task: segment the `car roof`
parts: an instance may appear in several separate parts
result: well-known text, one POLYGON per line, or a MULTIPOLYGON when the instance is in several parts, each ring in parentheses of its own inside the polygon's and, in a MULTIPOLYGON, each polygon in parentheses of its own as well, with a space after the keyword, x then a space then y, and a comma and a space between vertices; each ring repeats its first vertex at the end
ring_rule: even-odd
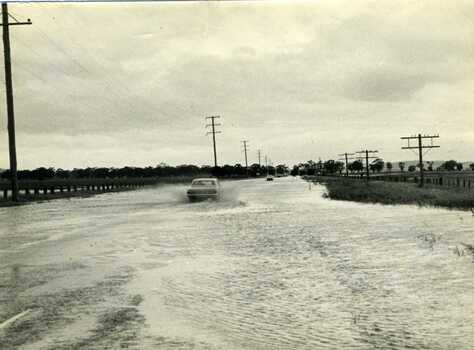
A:
POLYGON ((208 181, 213 180, 211 181, 216 181, 219 179, 215 178, 196 178, 192 180, 194 181, 198 181, 203 180, 208 181))

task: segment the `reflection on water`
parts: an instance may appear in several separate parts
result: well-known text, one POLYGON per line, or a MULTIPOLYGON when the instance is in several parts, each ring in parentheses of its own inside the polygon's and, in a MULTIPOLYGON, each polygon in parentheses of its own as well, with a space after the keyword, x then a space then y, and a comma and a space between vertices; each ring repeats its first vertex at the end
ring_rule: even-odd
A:
POLYGON ((7 349, 133 348, 140 349, 361 349, 373 348, 404 349, 470 349, 474 340, 472 332, 474 301, 472 215, 463 212, 331 201, 322 197, 324 189, 292 178, 279 178, 272 182, 254 180, 223 183, 225 194, 222 201, 187 203, 184 186, 166 186, 80 199, 69 199, 0 210, 0 344, 7 349))

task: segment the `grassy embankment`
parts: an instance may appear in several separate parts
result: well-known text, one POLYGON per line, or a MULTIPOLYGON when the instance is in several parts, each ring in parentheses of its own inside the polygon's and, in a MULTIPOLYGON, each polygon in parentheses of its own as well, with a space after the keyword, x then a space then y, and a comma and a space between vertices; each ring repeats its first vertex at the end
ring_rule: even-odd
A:
POLYGON ((452 188, 430 187, 419 188, 416 184, 412 183, 373 181, 367 183, 360 180, 340 178, 316 178, 310 180, 325 184, 328 191, 328 197, 332 199, 371 203, 394 204, 416 204, 420 206, 426 206, 443 207, 453 209, 469 210, 474 207, 474 191, 470 191, 460 188, 452 188))

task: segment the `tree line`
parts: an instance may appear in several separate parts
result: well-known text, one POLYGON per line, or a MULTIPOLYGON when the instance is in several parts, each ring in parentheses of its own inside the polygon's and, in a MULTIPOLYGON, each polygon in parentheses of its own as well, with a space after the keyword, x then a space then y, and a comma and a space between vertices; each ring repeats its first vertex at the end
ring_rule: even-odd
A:
MULTIPOLYGON (((315 162, 311 160, 307 162, 298 164, 294 166, 291 171, 291 175, 313 175, 338 174, 342 174, 343 171, 345 171, 345 166, 344 162, 330 159, 331 160, 315 162)), ((365 166, 361 160, 356 160, 347 164, 347 170, 351 173, 356 173, 361 172, 365 170, 365 166)), ((385 165, 384 161, 381 159, 377 159, 368 165, 371 172, 379 172, 383 170, 385 165)))
MULTIPOLYGON (((310 175, 341 174, 346 170, 344 162, 329 159, 331 160, 315 162, 311 160, 304 163, 301 163, 294 165, 291 171, 291 175, 310 175)), ((450 160, 443 163, 435 169, 434 166, 434 162, 430 161, 426 162, 426 167, 424 164, 424 169, 427 171, 459 171, 463 170, 463 164, 454 160, 450 160)), ((384 169, 389 172, 391 172, 393 168, 393 162, 384 162, 382 158, 377 158, 369 164, 369 170, 374 173, 383 171, 384 169)), ((362 160, 356 160, 347 164, 348 173, 355 174, 366 171, 366 168, 362 160)), ((419 165, 410 165, 407 167, 405 162, 398 162, 398 167, 400 171, 404 171, 413 172, 419 169, 419 165)), ((469 165, 469 169, 474 171, 474 163, 469 165)))
MULTIPOLYGON (((345 169, 345 165, 342 161, 332 160, 315 162, 311 160, 306 162, 294 165, 291 172, 285 164, 265 167, 256 163, 252 164, 247 168, 239 163, 232 165, 227 164, 222 166, 214 167, 207 165, 199 166, 187 164, 172 166, 162 163, 154 167, 132 167, 128 166, 120 168, 110 167, 99 167, 77 168, 71 170, 40 167, 32 170, 18 170, 18 179, 24 180, 68 179, 101 178, 144 178, 188 176, 186 177, 213 176, 223 178, 256 177, 268 174, 273 175, 283 174, 300 175, 331 174, 341 174, 345 169)), ((463 164, 454 160, 450 160, 443 163, 434 170, 432 162, 426 162, 425 171, 463 171, 463 164)), ((394 165, 390 162, 385 162, 380 157, 369 164, 369 168, 371 172, 392 171, 394 165)), ((348 164, 348 170, 352 175, 365 171, 365 166, 362 160, 356 160, 348 164)), ((406 166, 405 162, 398 162, 399 171, 415 172, 419 166, 412 165, 406 166)), ((6 170, 0 173, 0 178, 5 180, 10 178, 10 171, 6 170)), ((474 163, 469 165, 470 170, 474 170, 474 163)))
MULTIPOLYGON (((198 177, 215 176, 224 178, 243 177, 252 177, 263 176, 267 174, 283 174, 288 172, 288 167, 283 164, 277 165, 276 167, 270 166, 266 167, 258 164, 252 164, 247 168, 240 164, 212 167, 208 165, 199 166, 187 164, 172 166, 161 163, 154 167, 132 167, 128 166, 120 168, 110 167, 98 167, 76 168, 71 170, 41 167, 31 170, 18 170, 18 180, 37 180, 58 179, 113 178, 146 178, 169 177, 198 177)), ((5 180, 10 179, 10 171, 6 170, 0 173, 0 178, 5 180)))

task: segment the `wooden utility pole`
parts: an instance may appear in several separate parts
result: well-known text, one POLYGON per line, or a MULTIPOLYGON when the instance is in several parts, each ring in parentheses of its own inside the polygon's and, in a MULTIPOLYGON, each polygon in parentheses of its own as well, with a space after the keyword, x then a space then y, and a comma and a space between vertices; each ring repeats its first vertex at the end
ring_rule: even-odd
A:
POLYGON ((206 121, 207 119, 211 119, 211 124, 207 124, 206 127, 206 128, 211 127, 211 131, 206 134, 212 134, 213 136, 213 143, 214 163, 214 167, 217 168, 217 158, 216 145, 216 141, 215 134, 217 133, 221 133, 220 131, 216 131, 215 128, 216 126, 220 126, 222 124, 216 124, 214 120, 220 118, 220 116, 209 116, 211 117, 206 117, 206 121))
POLYGON ((427 149, 438 148, 441 146, 437 145, 433 145, 433 138, 439 138, 439 135, 423 135, 419 134, 416 136, 401 137, 402 140, 407 140, 407 146, 401 148, 404 149, 418 149, 419 162, 420 174, 420 178, 419 187, 424 187, 424 176, 423 153, 423 149, 427 149), (423 145, 423 139, 430 139, 431 142, 430 145, 423 145), (415 139, 418 141, 416 146, 410 146, 410 140, 412 140, 415 139))
POLYGON ((248 145, 247 147, 248 140, 245 140, 241 141, 243 145, 243 149, 245 156, 245 161, 246 173, 248 177, 248 164, 247 153, 248 145))
POLYGON ((338 160, 345 160, 346 177, 348 177, 349 173, 348 172, 348 160, 351 159, 355 159, 347 156, 352 156, 356 154, 352 153, 343 153, 345 154, 340 154, 337 156, 344 156, 344 158, 338 160))
POLYGON ((9 22, 9 16, 7 3, 3 2, 2 5, 2 21, 3 33, 4 55, 5 76, 6 92, 7 115, 8 119, 9 154, 12 198, 13 201, 18 201, 18 189, 17 166, 16 148, 15 127, 14 111, 12 78, 11 65, 11 51, 10 46, 9 25, 31 25, 32 23, 30 19, 25 22, 20 22, 15 19, 15 22, 9 22))
POLYGON ((379 157, 373 157, 369 156, 369 154, 378 153, 378 150, 362 150, 355 153, 364 154, 365 154, 366 166, 366 180, 368 183, 370 175, 369 163, 369 159, 376 159, 379 157))

